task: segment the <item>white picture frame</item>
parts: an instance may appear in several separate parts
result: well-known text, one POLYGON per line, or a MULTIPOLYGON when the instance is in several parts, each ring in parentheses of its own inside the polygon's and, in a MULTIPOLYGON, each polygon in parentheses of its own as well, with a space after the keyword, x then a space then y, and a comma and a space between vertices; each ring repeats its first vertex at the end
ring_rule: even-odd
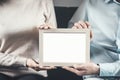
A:
POLYGON ((85 63, 90 61, 90 30, 88 29, 51 29, 47 30, 39 30, 39 50, 40 62, 39 60, 40 65, 47 66, 72 66, 74 64, 78 64, 85 63))

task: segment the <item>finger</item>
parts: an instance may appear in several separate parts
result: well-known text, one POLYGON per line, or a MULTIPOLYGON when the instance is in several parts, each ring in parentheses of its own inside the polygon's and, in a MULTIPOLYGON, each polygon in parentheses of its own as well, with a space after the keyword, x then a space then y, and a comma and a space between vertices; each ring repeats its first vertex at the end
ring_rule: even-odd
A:
POLYGON ((51 67, 43 66, 39 66, 40 69, 43 70, 55 69, 57 69, 55 67, 51 67))
POLYGON ((46 25, 48 28, 49 29, 50 29, 54 27, 52 25, 47 23, 46 25))
POLYGON ((41 25, 37 28, 42 29, 44 28, 44 25, 41 25))
POLYGON ((39 71, 40 70, 39 65, 33 64, 34 65, 30 68, 32 68, 37 71, 39 71))
POLYGON ((39 62, 33 59, 32 59, 38 66, 39 64, 39 62))
POLYGON ((89 29, 90 27, 90 23, 86 21, 85 20, 85 24, 86 24, 89 29))
POLYGON ((42 70, 38 67, 33 67, 34 70, 38 71, 42 70))
POLYGON ((85 66, 82 64, 78 65, 73 65, 74 68, 78 70, 85 70, 85 66))
POLYGON ((79 70, 79 72, 75 73, 79 76, 82 76, 87 74, 86 70, 79 70))
POLYGON ((73 26, 72 29, 77 29, 77 27, 75 26, 73 26))
POLYGON ((78 24, 82 26, 82 28, 87 29, 88 28, 86 24, 84 23, 86 22, 81 21, 77 22, 80 23, 78 24))
POLYGON ((46 25, 42 28, 46 30, 50 28, 46 25))
POLYGON ((34 63, 32 67, 35 68, 39 68, 39 64, 34 63))
POLYGON ((90 31, 90 38, 94 37, 93 36, 92 31, 90 31))
POLYGON ((79 76, 81 76, 86 74, 86 70, 78 70, 74 68, 67 67, 63 67, 63 69, 65 69, 78 75, 79 76))
POLYGON ((42 29, 46 29, 44 30, 49 29, 51 29, 49 28, 51 27, 46 24, 42 25, 41 25, 37 28, 42 29))
MULTIPOLYGON (((87 28, 91 29, 90 23, 86 21, 85 24, 89 27, 87 28)), ((92 38, 93 37, 92 30, 90 30, 90 38, 92 38)))
POLYGON ((51 29, 53 27, 49 25, 48 24, 48 29, 51 29))
POLYGON ((77 27, 75 26, 73 26, 72 29, 77 29, 77 27))
POLYGON ((75 27, 78 29, 82 29, 83 28, 79 23, 75 23, 74 26, 75 27))
POLYGON ((58 69, 54 66, 48 66, 52 69, 58 69))
POLYGON ((46 24, 44 28, 45 29, 51 29, 53 27, 48 24, 46 24))

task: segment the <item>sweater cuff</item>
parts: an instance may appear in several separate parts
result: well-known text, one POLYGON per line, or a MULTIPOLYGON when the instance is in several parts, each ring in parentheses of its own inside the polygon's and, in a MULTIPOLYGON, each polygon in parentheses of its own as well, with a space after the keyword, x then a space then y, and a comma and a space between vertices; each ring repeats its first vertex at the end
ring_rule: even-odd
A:
POLYGON ((18 64, 22 66, 26 66, 27 58, 19 57, 18 58, 18 64))

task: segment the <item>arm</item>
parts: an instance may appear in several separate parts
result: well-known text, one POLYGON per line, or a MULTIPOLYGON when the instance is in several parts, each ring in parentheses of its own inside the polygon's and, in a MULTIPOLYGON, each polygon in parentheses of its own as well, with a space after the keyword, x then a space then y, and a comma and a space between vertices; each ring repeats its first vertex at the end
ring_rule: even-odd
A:
MULTIPOLYGON (((75 73, 76 74, 81 76, 82 75, 92 75, 93 74, 98 75, 99 73, 99 76, 120 76, 120 60, 116 59, 116 61, 115 62, 107 63, 99 63, 99 67, 97 64, 91 62, 83 64, 78 65, 74 65, 72 68, 68 67, 64 67, 64 69, 68 70, 75 73)), ((74 24, 73 28, 81 29, 81 28, 85 29, 83 28, 88 28, 89 27, 85 22, 81 21, 79 22, 74 24)), ((120 41, 118 37, 117 41, 120 41)), ((120 50, 118 46, 118 51, 120 50)), ((118 55, 117 52, 116 55, 118 55)), ((119 47, 119 44, 117 44, 118 45, 119 47)), ((112 57, 114 57, 113 55, 112 57)), ((107 56, 106 57, 107 59, 107 56)))
POLYGON ((63 67, 63 68, 72 72, 80 76, 85 75, 92 75, 93 74, 98 75, 102 77, 106 76, 104 77, 109 76, 120 76, 120 61, 115 61, 117 62, 109 63, 103 63, 99 64, 99 66, 94 63, 87 63, 78 65, 74 65, 73 68, 67 67, 63 67))
POLYGON ((117 35, 116 42, 117 48, 116 53, 117 51, 116 55, 118 55, 119 60, 114 61, 116 62, 110 63, 103 63, 99 64, 100 66, 100 76, 120 76, 120 34, 119 36, 120 32, 120 26, 117 31, 117 35))
POLYGON ((53 0, 45 0, 46 3, 45 8, 45 12, 46 20, 46 24, 50 25, 51 26, 53 27, 51 28, 57 28, 57 26, 55 14, 53 2, 53 0))
POLYGON ((80 21, 80 20, 85 21, 83 20, 87 21, 87 5, 89 0, 81 0, 81 1, 80 5, 75 13, 69 22, 68 25, 69 28, 73 27, 74 23, 80 21))
POLYGON ((17 56, 9 54, 1 53, 0 51, 0 65, 3 66, 11 66, 15 65, 22 66, 26 66, 26 63, 27 59, 22 57, 17 56))
POLYGON ((20 68, 20 66, 33 68, 34 69, 38 71, 41 70, 54 69, 54 67, 47 67, 39 66, 39 64, 32 59, 29 59, 22 57, 9 54, 0 53, 0 66, 8 66, 6 67, 15 66, 19 66, 20 68))
POLYGON ((45 18, 44 24, 37 26, 39 29, 48 29, 57 28, 57 26, 55 14, 53 2, 53 0, 43 0, 42 2, 43 6, 44 14, 43 14, 45 18))
MULTIPOLYGON (((5 53, 4 52, 2 49, 4 44, 5 44, 5 40, 6 39, 2 38, 3 34, 1 31, 0 44, 0 66, 11 66, 15 65, 20 66, 26 66, 26 63, 27 59, 23 57, 20 57, 18 56, 5 53)), ((1 26, 0 25, 0 27, 1 27, 1 26)), ((1 30, 2 30, 2 29, 1 28, 1 30)))
POLYGON ((116 61, 112 63, 103 63, 99 64, 100 68, 100 76, 120 76, 120 60, 119 60, 117 61, 116 61))
POLYGON ((26 58, 18 55, 10 54, 9 52, 9 54, 6 52, 4 52, 5 47, 4 49, 3 44, 4 46, 5 42, 4 38, 0 38, 0 66, 4 66, 3 67, 5 66, 10 67, 14 66, 17 67, 23 67, 21 66, 25 67, 29 67, 32 68, 36 70, 47 69, 51 69, 46 67, 44 69, 41 65, 40 67, 39 64, 32 59, 26 58))

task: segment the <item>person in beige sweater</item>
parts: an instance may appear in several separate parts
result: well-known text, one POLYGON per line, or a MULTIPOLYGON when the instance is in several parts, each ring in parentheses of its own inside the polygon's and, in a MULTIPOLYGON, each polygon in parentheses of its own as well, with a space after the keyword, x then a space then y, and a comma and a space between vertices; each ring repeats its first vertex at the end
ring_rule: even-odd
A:
MULTIPOLYGON (((39 51, 38 49, 39 45, 38 44, 39 40, 38 35, 38 31, 39 29, 43 29, 56 28, 56 20, 54 11, 53 4, 52 0, 0 0, 0 78, 1 76, 0 80, 4 80, 6 79, 1 77, 5 75, 13 77, 18 76, 26 75, 30 74, 34 74, 34 75, 31 76, 34 78, 28 77, 30 78, 29 80, 33 79, 36 80, 34 77, 34 76, 36 73, 36 75, 40 73, 35 70, 41 70, 51 69, 54 67, 43 67, 38 64, 39 59, 38 55, 39 51)), ((23 80, 25 79, 21 79, 19 80, 23 80)), ((26 79, 28 79, 27 77, 26 79)))

